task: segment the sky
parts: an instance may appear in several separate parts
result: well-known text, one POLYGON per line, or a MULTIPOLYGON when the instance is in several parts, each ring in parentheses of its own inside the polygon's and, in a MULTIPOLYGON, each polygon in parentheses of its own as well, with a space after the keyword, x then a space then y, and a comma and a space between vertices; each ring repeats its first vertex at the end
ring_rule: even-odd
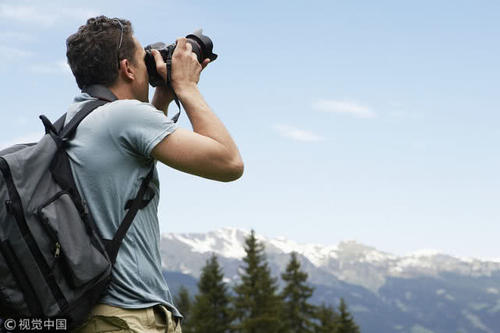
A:
MULTIPOLYGON (((65 39, 91 16, 101 15, 130 19, 136 36, 143 45, 159 41, 169 43, 199 28, 212 38, 218 58, 202 72, 199 87, 207 102, 227 127, 238 145, 245 164, 243 178, 231 183, 220 183, 181 173, 160 165, 161 199, 159 211, 161 232, 204 232, 226 227, 252 229, 269 237, 284 237, 298 242, 332 245, 351 239, 401 256, 426 248, 462 257, 500 258, 500 160, 498 145, 500 141, 500 63, 500 2, 496 1, 229 1, 93 1, 12 1, 0 0, 0 147, 39 139, 44 133, 38 115, 44 114, 54 121, 63 113, 79 91, 65 60, 65 39)), ((180 119, 180 127, 191 128, 184 113, 180 119)))

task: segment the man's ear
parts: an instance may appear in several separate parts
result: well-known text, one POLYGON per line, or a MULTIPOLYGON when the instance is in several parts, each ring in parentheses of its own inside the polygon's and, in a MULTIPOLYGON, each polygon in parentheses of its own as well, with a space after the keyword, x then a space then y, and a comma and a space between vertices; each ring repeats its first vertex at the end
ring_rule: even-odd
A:
POLYGON ((123 59, 118 63, 120 64, 119 71, 119 76, 120 76, 126 81, 133 81, 135 78, 135 71, 130 62, 128 59, 123 59))

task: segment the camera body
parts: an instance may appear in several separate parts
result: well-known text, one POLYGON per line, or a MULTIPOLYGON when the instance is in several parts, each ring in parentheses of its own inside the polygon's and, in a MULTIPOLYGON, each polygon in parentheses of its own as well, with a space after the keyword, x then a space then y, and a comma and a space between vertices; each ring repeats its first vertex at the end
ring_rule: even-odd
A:
MULTIPOLYGON (((149 78, 149 82, 153 87, 160 86, 164 86, 169 84, 168 79, 167 82, 158 74, 154 57, 151 51, 155 49, 159 51, 163 59, 167 65, 167 74, 169 78, 170 76, 168 72, 172 69, 170 68, 172 56, 176 46, 176 43, 168 45, 162 42, 158 42, 146 46, 145 49, 146 53, 145 60, 149 78)), ((186 36, 187 41, 192 45, 192 50, 197 56, 199 62, 202 63, 204 59, 208 58, 213 62, 218 56, 212 52, 213 48, 213 44, 210 38, 202 34, 202 30, 200 29, 186 36)))

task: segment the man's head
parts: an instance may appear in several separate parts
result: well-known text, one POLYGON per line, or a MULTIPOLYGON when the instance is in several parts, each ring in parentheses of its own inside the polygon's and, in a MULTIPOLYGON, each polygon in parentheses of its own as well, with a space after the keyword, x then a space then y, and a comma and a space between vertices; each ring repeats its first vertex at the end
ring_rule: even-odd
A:
POLYGON ((76 33, 67 38, 67 59, 78 85, 82 89, 90 85, 99 84, 111 87, 116 83, 123 71, 126 78, 128 69, 133 67, 134 80, 138 78, 141 88, 136 85, 135 90, 139 89, 140 100, 147 99, 147 69, 144 74, 145 66, 143 59, 145 53, 140 44, 134 36, 131 24, 128 20, 99 16, 88 20, 86 24, 80 27, 76 33), (144 79, 146 85, 144 93, 144 79))

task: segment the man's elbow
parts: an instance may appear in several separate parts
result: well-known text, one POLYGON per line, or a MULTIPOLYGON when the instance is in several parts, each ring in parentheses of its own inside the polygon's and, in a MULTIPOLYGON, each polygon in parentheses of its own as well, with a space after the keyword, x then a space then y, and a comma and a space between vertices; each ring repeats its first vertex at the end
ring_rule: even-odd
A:
POLYGON ((239 157, 229 162, 224 174, 224 177, 220 180, 224 182, 229 182, 234 181, 238 179, 243 175, 244 171, 244 164, 241 158, 239 157))

